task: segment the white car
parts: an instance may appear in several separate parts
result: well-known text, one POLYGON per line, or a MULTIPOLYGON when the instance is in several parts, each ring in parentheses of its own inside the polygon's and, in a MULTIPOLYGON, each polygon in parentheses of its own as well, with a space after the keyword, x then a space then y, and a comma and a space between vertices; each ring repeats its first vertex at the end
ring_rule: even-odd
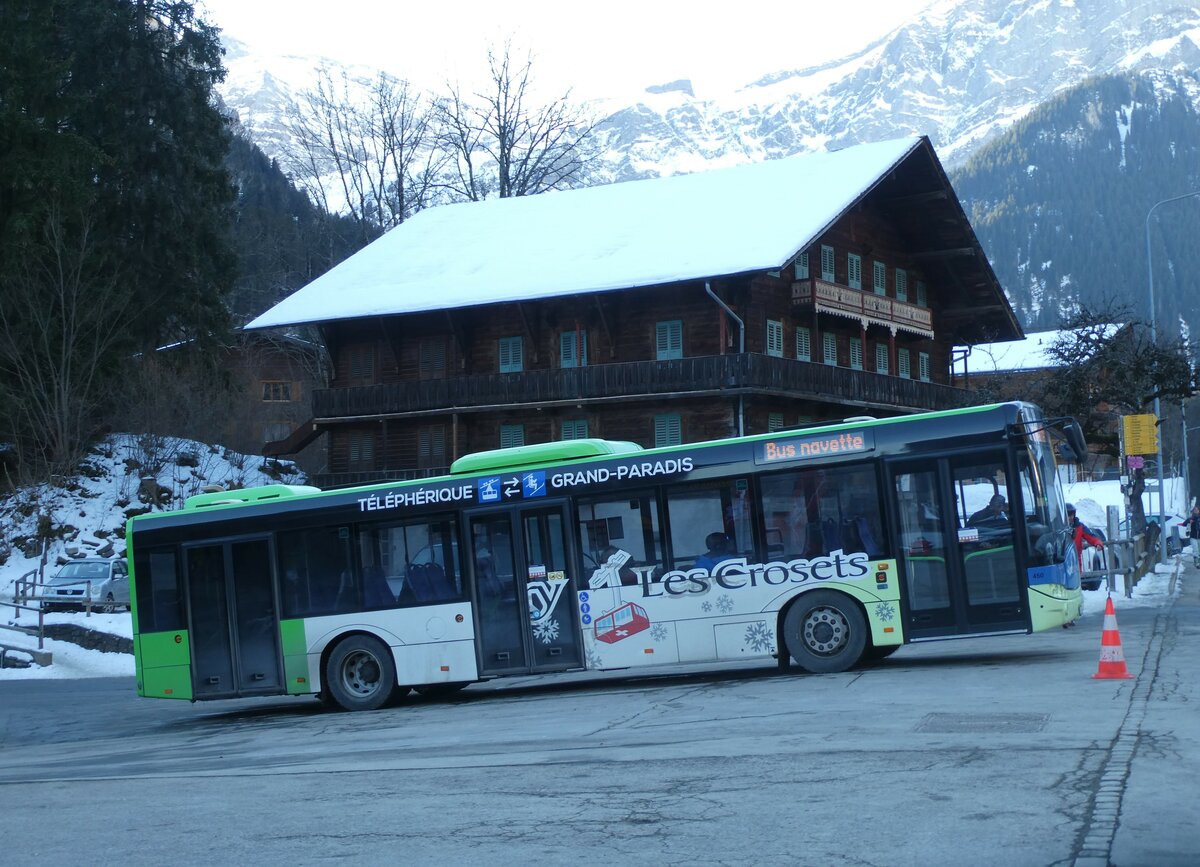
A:
POLYGON ((119 559, 85 559, 67 563, 47 583, 39 597, 44 611, 59 608, 82 609, 89 598, 92 606, 104 611, 114 611, 119 606, 130 609, 130 590, 126 561, 119 559))

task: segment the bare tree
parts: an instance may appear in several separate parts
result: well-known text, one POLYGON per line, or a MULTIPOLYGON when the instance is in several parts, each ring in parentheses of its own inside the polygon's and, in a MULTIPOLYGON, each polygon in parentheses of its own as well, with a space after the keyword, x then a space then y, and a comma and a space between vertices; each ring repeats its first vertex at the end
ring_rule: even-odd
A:
POLYGON ((447 187, 455 197, 478 202, 493 195, 501 198, 523 196, 581 185, 586 167, 593 157, 590 148, 595 123, 582 108, 572 103, 570 91, 542 105, 532 97, 532 55, 521 62, 513 62, 510 45, 506 44, 501 54, 490 48, 488 55, 490 77, 488 90, 465 99, 459 85, 448 85, 449 96, 436 103, 439 123, 438 142, 450 160, 447 187))
POLYGON ((0 388, 9 427, 17 441, 22 476, 65 473, 77 463, 98 428, 111 377, 114 349, 124 337, 133 297, 93 242, 91 218, 85 213, 68 220, 57 205, 50 205, 38 249, 28 249, 0 287, 0 388))
POLYGON ((294 106, 286 125, 295 145, 284 161, 286 170, 326 212, 350 213, 363 229, 365 242, 426 206, 440 157, 433 145, 429 100, 405 82, 382 73, 370 84, 322 66, 315 87, 304 93, 299 104, 294 106))

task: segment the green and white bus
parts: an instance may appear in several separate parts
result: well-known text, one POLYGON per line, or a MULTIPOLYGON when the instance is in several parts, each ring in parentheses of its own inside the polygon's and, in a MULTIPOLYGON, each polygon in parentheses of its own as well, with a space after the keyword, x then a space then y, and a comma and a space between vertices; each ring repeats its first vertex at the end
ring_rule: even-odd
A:
POLYGON ((1015 402, 889 419, 854 418, 832 425, 648 450, 631 443, 582 439, 490 451, 462 457, 441 477, 334 490, 282 485, 193 496, 180 511, 135 516, 128 525, 137 683, 140 696, 197 700, 314 693, 347 709, 375 709, 411 689, 431 694, 502 676, 766 659, 821 674, 887 656, 905 643, 1044 630, 1069 624, 1082 606, 1078 568, 1069 539, 1050 428, 1060 426, 1077 454, 1085 449, 1077 423, 1069 419, 1047 420, 1032 404, 1015 402))

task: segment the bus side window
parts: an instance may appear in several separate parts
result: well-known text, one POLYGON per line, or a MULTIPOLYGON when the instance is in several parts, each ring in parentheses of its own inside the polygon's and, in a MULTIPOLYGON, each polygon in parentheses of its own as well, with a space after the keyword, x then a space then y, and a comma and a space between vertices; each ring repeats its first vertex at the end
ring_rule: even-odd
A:
POLYGON ((636 582, 660 580, 665 571, 657 501, 651 491, 581 501, 578 508, 579 547, 582 559, 581 588, 633 583, 628 579, 631 574, 636 582), (614 570, 606 565, 614 553, 619 551, 629 556, 618 556, 621 566, 614 570))
POLYGON ((144 633, 186 629, 186 622, 183 614, 181 589, 179 583, 178 557, 174 548, 139 550, 135 555, 135 575, 140 631, 144 633))
POLYGON ((839 549, 847 553, 864 552, 874 560, 889 557, 889 548, 881 517, 883 512, 875 468, 871 464, 846 467, 810 468, 762 476, 759 483, 762 512, 769 545, 768 556, 776 560, 809 559, 818 556, 826 556, 839 549))
POLYGON ((670 486, 666 492, 668 520, 670 528, 672 569, 700 568, 711 571, 721 562, 740 557, 751 558, 755 555, 748 479, 738 478, 715 483, 670 486))
POLYGON ((350 527, 333 527, 309 528, 278 533, 277 545, 281 582, 281 615, 284 619, 331 614, 339 610, 339 592, 351 568, 350 545, 350 527))

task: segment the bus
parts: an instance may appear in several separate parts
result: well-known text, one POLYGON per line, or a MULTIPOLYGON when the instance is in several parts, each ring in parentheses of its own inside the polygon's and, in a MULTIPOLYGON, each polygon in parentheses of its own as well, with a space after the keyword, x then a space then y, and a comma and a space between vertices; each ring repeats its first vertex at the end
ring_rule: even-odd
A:
POLYGON ((348 710, 375 709, 412 690, 433 695, 504 676, 759 660, 816 673, 840 672, 889 655, 905 644, 962 637, 1028 633, 1068 625, 1081 613, 1080 575, 1068 532, 1055 455, 1056 438, 1081 455, 1086 445, 1074 419, 1047 419, 1032 403, 1012 402, 886 419, 856 417, 822 426, 652 449, 626 442, 580 439, 488 451, 460 457, 442 477, 331 490, 283 485, 196 495, 181 510, 135 516, 127 526, 137 687, 140 696, 192 700, 310 693, 348 710))

